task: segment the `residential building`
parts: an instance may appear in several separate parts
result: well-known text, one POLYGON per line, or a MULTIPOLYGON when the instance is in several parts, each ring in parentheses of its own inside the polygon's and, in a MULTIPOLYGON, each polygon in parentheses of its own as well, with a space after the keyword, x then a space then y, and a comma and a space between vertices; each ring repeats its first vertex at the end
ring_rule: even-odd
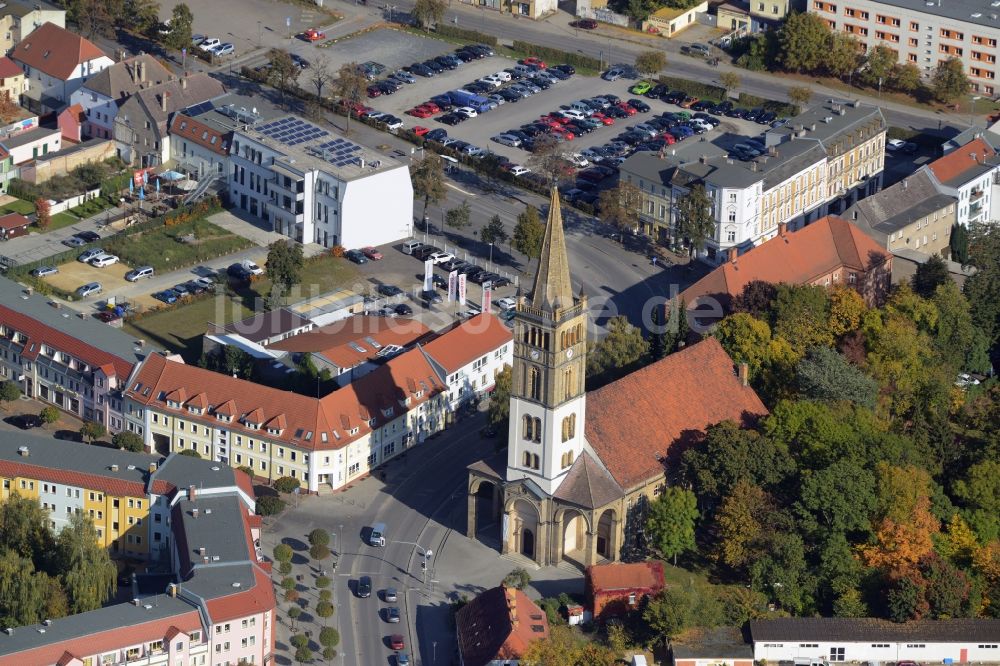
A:
POLYGON ((231 204, 267 224, 275 231, 302 243, 314 243, 330 248, 338 245, 348 248, 382 245, 410 237, 413 223, 412 188, 407 165, 338 136, 331 130, 323 129, 293 115, 276 120, 236 129, 232 141, 228 187, 231 204))
POLYGON ((0 138, 0 147, 12 158, 14 165, 19 165, 60 150, 62 146, 62 133, 60 129, 53 129, 39 127, 14 134, 0 138))
POLYGON ((663 564, 657 561, 644 561, 628 564, 617 562, 606 564, 595 564, 587 567, 585 573, 585 594, 587 606, 595 621, 604 622, 615 617, 623 617, 630 612, 639 608, 645 598, 655 596, 665 588, 663 564))
POLYGON ((9 57, 24 69, 28 89, 22 96, 23 101, 33 112, 42 114, 59 111, 70 103, 72 94, 93 76, 114 63, 99 47, 87 39, 52 22, 46 22, 20 41, 11 52, 9 57))
POLYGON ((711 263, 724 262, 731 247, 743 251, 776 235, 780 223, 793 230, 831 213, 838 213, 881 188, 886 124, 880 109, 855 102, 841 103, 829 100, 796 117, 794 124, 771 129, 765 133, 766 153, 745 163, 728 156, 727 152, 709 142, 690 143, 658 153, 639 151, 621 165, 621 179, 637 186, 642 191, 640 222, 645 231, 664 244, 677 245, 682 240, 676 232, 676 202, 700 184, 709 196, 717 228, 699 257, 711 263))
POLYGON ((267 347, 286 339, 298 336, 314 329, 315 325, 309 320, 286 308, 281 308, 262 313, 258 313, 238 322, 233 322, 222 327, 225 334, 232 336, 238 336, 263 347, 267 347))
POLYGON ((697 24, 697 14, 708 12, 708 1, 704 1, 689 7, 680 8, 666 7, 661 8, 651 14, 642 24, 642 32, 652 34, 657 34, 667 37, 673 37, 692 25, 697 24))
POLYGON ((61 28, 65 28, 65 9, 43 0, 5 0, 0 10, 0 52, 7 53, 35 30, 46 23, 51 23, 61 28))
POLYGON ((546 614, 523 591, 504 585, 482 592, 458 610, 455 616, 455 622, 460 664, 464 666, 506 666, 517 663, 533 641, 546 639, 550 633, 546 614))
POLYGON ((992 97, 1000 90, 997 86, 997 44, 1000 37, 1000 16, 990 0, 960 0, 936 3, 923 0, 867 0, 863 2, 812 0, 807 3, 807 10, 821 17, 832 29, 850 34, 857 38, 866 50, 880 44, 896 51, 900 63, 916 65, 926 77, 930 77, 939 63, 952 58, 959 58, 975 92, 992 97))
POLYGON ((753 648, 745 639, 740 628, 723 626, 691 632, 685 632, 671 641, 673 666, 753 666, 753 648))
POLYGON ((202 71, 136 91, 121 104, 113 120, 113 135, 118 145, 119 157, 129 163, 143 168, 161 165, 170 159, 170 136, 168 129, 170 119, 176 112, 221 96, 226 92, 223 84, 202 71))
POLYGON ((847 286, 857 290, 869 305, 879 305, 889 293, 893 258, 874 240, 846 220, 830 215, 793 233, 781 227, 778 236, 738 257, 734 249, 729 260, 689 287, 678 296, 688 309, 692 329, 700 333, 732 311, 733 299, 740 295, 747 284, 756 280, 777 284, 781 283, 830 287, 847 286))
POLYGON ((57 125, 61 134, 61 141, 65 141, 73 143, 78 143, 82 140, 84 127, 86 122, 86 117, 80 104, 72 104, 57 115, 57 125))
POLYGON ((947 195, 957 200, 957 223, 966 226, 974 223, 991 221, 991 203, 994 199, 994 194, 1000 195, 1000 155, 982 138, 978 138, 920 168, 934 183, 939 193, 947 195))
POLYGON ((587 296, 573 292, 557 191, 553 188, 537 273, 530 296, 519 299, 514 320, 513 370, 507 451, 469 465, 467 536, 476 538, 480 524, 499 531, 502 553, 519 553, 542 566, 567 561, 582 566, 621 559, 636 507, 660 494, 665 488, 670 450, 712 424, 729 419, 743 424, 767 412, 755 392, 734 373, 734 363, 713 337, 660 360, 590 394, 584 390, 587 348, 587 296))
MULTIPOLYGON (((20 66, 9 58, 5 56, 0 58, 0 96, 19 104, 21 103, 21 95, 27 91, 27 86, 24 73, 20 66)), ((0 29, 0 34, 2 34, 2 29, 0 29)))
POLYGON ((118 432, 124 428, 121 392, 135 365, 150 352, 145 343, 85 315, 63 309, 60 305, 5 278, 0 278, 0 378, 15 381, 25 395, 55 406, 78 418, 99 423, 112 432, 118 432))
POLYGON ((513 362, 513 336, 511 330, 498 318, 487 312, 456 324, 453 328, 430 341, 422 344, 422 350, 438 371, 439 375, 446 378, 450 409, 455 410, 465 404, 479 399, 493 390, 498 372, 513 362))
POLYGON ((142 89, 163 84, 174 78, 170 71, 153 56, 149 54, 140 54, 115 63, 92 77, 78 90, 71 95, 71 102, 81 107, 87 115, 83 133, 88 137, 105 138, 114 138, 114 121, 122 104, 131 96, 142 89))
POLYGON ((10 213, 0 217, 0 240, 7 240, 28 234, 28 228, 32 222, 29 219, 18 213, 10 213))
POLYGON ((183 455, 151 456, 21 434, 0 432, 0 476, 3 498, 12 492, 36 499, 48 510, 54 529, 61 529, 73 514, 89 515, 112 556, 151 562, 172 573, 173 583, 147 594, 139 584, 135 600, 26 627, 8 628, 0 637, 0 664, 85 665, 129 663, 172 664, 272 663, 276 605, 269 569, 258 546, 262 519, 254 514, 255 503, 251 481, 244 473, 183 455))
POLYGON ((872 618, 789 618, 750 620, 749 630, 753 645, 753 659, 755 663, 776 663, 797 658, 807 658, 830 662, 878 663, 911 661, 919 663, 979 663, 1000 662, 1000 620, 975 618, 912 621, 901 623, 872 618))
POLYGON ((949 243, 952 227, 957 223, 957 200, 953 197, 940 193, 927 172, 919 171, 892 186, 856 203, 843 214, 844 218, 859 228, 890 253, 902 250, 915 250, 927 255, 937 254, 946 258, 950 255, 949 243))
POLYGON ((956 135, 943 142, 940 147, 939 151, 941 155, 946 155, 976 139, 981 138, 995 151, 1000 151, 1000 120, 995 125, 988 128, 976 125, 972 126, 956 135))
MULTIPOLYGON (((271 350, 284 352, 296 358, 301 354, 310 353, 312 361, 320 371, 326 369, 341 387, 379 368, 385 360, 393 357, 414 346, 418 342, 434 336, 433 332, 418 320, 407 318, 393 318, 364 315, 355 315, 302 334, 284 339, 269 346, 271 350)), ((473 348, 478 351, 483 346, 477 345, 473 348)))

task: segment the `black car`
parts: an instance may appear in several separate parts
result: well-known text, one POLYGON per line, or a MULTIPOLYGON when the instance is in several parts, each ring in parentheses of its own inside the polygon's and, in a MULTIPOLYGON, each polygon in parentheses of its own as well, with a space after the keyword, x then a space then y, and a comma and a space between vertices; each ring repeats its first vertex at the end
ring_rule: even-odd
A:
POLYGON ((714 106, 714 103, 707 100, 701 100, 691 105, 690 109, 693 111, 706 111, 714 106))
POLYGON ((305 69, 309 68, 310 64, 307 60, 293 53, 289 55, 293 63, 301 69, 305 69))
POLYGON ((457 64, 449 58, 445 56, 441 56, 433 60, 444 68, 449 70, 453 70, 457 68, 457 64))
POLYGON ((561 81, 568 80, 571 76, 559 70, 552 68, 550 68, 545 71, 550 75, 561 81))
POLYGON ((357 264, 362 264, 367 263, 368 259, 361 251, 356 249, 352 249, 345 252, 344 256, 349 260, 357 264))
POLYGON ((515 103, 521 100, 521 96, 514 92, 510 90, 506 89, 501 89, 497 94, 506 102, 511 103, 515 103))
POLYGON ((630 115, 624 110, 614 104, 603 112, 607 116, 617 119, 621 119, 626 118, 630 115))
MULTIPOLYGON (((443 302, 442 298, 435 290, 421 291, 421 300, 424 301, 425 305, 434 304, 443 302)), ((447 282, 444 278, 440 278, 444 283, 443 287, 447 287, 447 282)))
POLYGON ((424 136, 425 140, 437 142, 440 142, 448 136, 447 131, 442 128, 436 128, 431 130, 424 136))
POLYGON ((476 55, 470 52, 463 49, 455 51, 455 56, 459 59, 464 63, 477 59, 476 55))
POLYGON ((14 426, 22 430, 27 430, 43 426, 42 425, 42 420, 39 415, 31 414, 23 414, 7 417, 4 421, 9 424, 14 426))
POLYGON ((764 125, 768 125, 777 119, 777 114, 773 112, 767 111, 758 117, 756 123, 764 125))
POLYGON ((651 108, 649 105, 641 100, 634 98, 628 100, 627 104, 632 108, 641 113, 649 112, 651 108))
POLYGON ((394 285, 386 284, 379 284, 377 288, 378 293, 384 296, 391 297, 399 296, 404 293, 402 289, 394 285))
POLYGON ((437 74, 441 74, 445 71, 444 67, 435 61, 430 59, 420 63, 432 70, 437 74))
POLYGON ((420 76, 427 77, 431 77, 435 76, 435 71, 423 63, 417 63, 412 65, 410 69, 411 72, 420 76))
POLYGON ((576 71, 574 67, 568 64, 559 64, 549 68, 552 69, 558 70, 570 76, 575 75, 576 71))
POLYGON ((402 303, 395 305, 394 310, 395 314, 402 316, 408 316, 413 314, 413 310, 409 305, 402 303))
POLYGON ((100 240, 100 236, 96 233, 92 231, 82 231, 73 235, 87 243, 91 243, 96 242, 100 240))
POLYGON ((435 287, 443 289, 447 289, 448 285, 448 282, 446 278, 436 273, 432 274, 432 282, 435 287))
POLYGON ((678 104, 686 98, 686 94, 682 91, 673 91, 666 94, 662 97, 662 101, 672 104, 678 104))
POLYGON ((431 245, 423 245, 413 251, 412 256, 421 261, 426 260, 430 255, 440 251, 439 249, 431 245))
POLYGON ((498 288, 502 288, 508 286, 512 284, 508 278, 501 276, 496 276, 493 281, 494 287, 498 288))
POLYGON ((739 107, 733 107, 724 112, 727 117, 738 118, 742 118, 744 114, 747 110, 739 107))
POLYGON ((358 582, 357 588, 357 596, 360 598, 367 598, 371 596, 372 586, 372 579, 368 576, 361 576, 358 582))
POLYGON ((743 113, 742 118, 746 120, 755 122, 764 112, 764 110, 760 108, 756 108, 747 111, 743 113))
POLYGON ((458 114, 452 113, 447 113, 436 118, 438 122, 452 126, 456 125, 465 120, 465 117, 458 114))
POLYGON ((378 83, 373 86, 380 90, 382 94, 387 95, 393 94, 399 90, 399 87, 391 82, 386 80, 378 83))
POLYGON ((463 87, 464 89, 475 94, 480 95, 487 93, 493 90, 492 86, 479 82, 471 82, 463 87))
POLYGON ((448 111, 453 108, 453 104, 452 104, 449 96, 445 95, 439 95, 432 97, 430 101, 434 102, 442 111, 448 111))
POLYGON ((543 77, 532 77, 531 81, 535 85, 543 90, 548 90, 552 85, 550 81, 543 77))
POLYGON ((651 99, 659 99, 665 94, 669 92, 669 88, 663 84, 657 84, 647 91, 644 96, 651 99))
POLYGON ((724 101, 707 110, 714 115, 724 115, 728 113, 734 106, 732 102, 728 101, 724 101))
POLYGON ((240 263, 234 263, 227 268, 227 275, 239 280, 248 280, 252 277, 252 273, 240 263))

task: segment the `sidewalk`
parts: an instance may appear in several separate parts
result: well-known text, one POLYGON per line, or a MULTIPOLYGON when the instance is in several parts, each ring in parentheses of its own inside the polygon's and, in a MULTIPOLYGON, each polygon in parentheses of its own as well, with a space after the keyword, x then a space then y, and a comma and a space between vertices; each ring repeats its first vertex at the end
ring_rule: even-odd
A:
POLYGON ((97 215, 80 221, 72 225, 45 233, 33 233, 0 243, 0 253, 15 260, 20 264, 41 260, 70 249, 61 242, 82 231, 93 231, 104 237, 115 233, 110 229, 104 229, 107 223, 131 210, 132 206, 124 207, 114 206, 97 215))

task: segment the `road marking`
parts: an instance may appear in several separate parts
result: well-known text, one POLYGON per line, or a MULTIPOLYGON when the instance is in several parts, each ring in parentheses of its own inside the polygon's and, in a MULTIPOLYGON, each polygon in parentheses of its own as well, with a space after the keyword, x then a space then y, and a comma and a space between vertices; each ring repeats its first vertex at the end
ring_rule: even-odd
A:
POLYGON ((451 187, 451 188, 468 196, 472 196, 473 198, 476 194, 464 190, 453 184, 449 182, 445 182, 446 186, 451 187))

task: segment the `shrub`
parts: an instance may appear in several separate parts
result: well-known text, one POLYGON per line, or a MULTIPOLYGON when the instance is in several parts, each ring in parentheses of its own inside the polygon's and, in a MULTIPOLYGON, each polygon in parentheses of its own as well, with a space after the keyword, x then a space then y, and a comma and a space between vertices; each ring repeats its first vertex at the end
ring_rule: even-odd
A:
POLYGON ((798 110, 796 105, 772 100, 741 92, 738 97, 738 105, 749 108, 763 108, 767 111, 773 112, 782 117, 790 117, 796 115, 798 110))
POLYGON ((273 486, 276 491, 283 493, 289 493, 293 492, 301 486, 299 480, 288 476, 283 476, 274 481, 273 486))
POLYGON ((465 40, 474 43, 478 43, 487 44, 495 47, 499 41, 496 36, 484 33, 474 30, 446 24, 438 24, 434 30, 438 35, 451 38, 465 40))
POLYGON ((330 550, 325 546, 320 544, 311 545, 309 552, 311 558, 317 561, 322 561, 330 555, 330 550))
POLYGON ((704 83, 671 76, 662 75, 658 78, 658 82, 667 86, 672 90, 677 90, 682 91, 689 95, 703 99, 718 101, 726 99, 727 93, 725 88, 704 83))
POLYGON ((200 460, 202 456, 196 451, 192 449, 185 449, 177 453, 180 455, 195 458, 200 460))
POLYGON ((329 532, 321 528, 313 529, 308 536, 308 540, 311 545, 319 545, 328 546, 330 542, 330 537, 329 532))
POLYGON ((324 627, 320 630, 319 639, 320 645, 330 648, 336 647, 339 644, 340 640, 339 632, 335 629, 331 627, 324 627))
POLYGON ((293 549, 287 544, 282 543, 275 546, 273 550, 273 559, 277 562, 290 562, 293 556, 293 549))
POLYGON ((299 648, 307 646, 309 642, 309 640, 307 636, 303 634, 294 635, 290 638, 290 642, 294 647, 299 648))
POLYGON ((319 597, 321 601, 331 601, 333 593, 332 590, 324 589, 319 592, 319 597))
POLYGON ((284 510, 285 504, 280 498, 272 496, 263 496, 256 499, 256 514, 263 516, 270 516, 275 515, 284 510))
POLYGON ((330 602, 326 601, 320 601, 316 606, 316 613, 319 617, 324 619, 328 618, 332 616, 334 612, 334 606, 330 602))
POLYGON ((45 425, 49 425, 54 423, 59 420, 60 413, 57 408, 50 406, 45 406, 40 411, 39 416, 45 425))
POLYGON ((603 63, 598 59, 578 53, 569 52, 553 48, 539 46, 526 42, 515 40, 512 47, 515 52, 527 54, 547 60, 569 64, 578 67, 586 68, 599 71, 603 63))
POLYGON ((323 589, 329 587, 331 583, 331 579, 326 576, 321 576, 316 578, 315 583, 315 587, 319 589, 323 589))
POLYGON ((292 572, 293 566, 289 560, 285 562, 280 562, 278 565, 278 570, 281 575, 286 576, 292 572))
POLYGON ((242 472, 248 476, 252 481, 256 473, 251 467, 247 466, 240 466, 236 468, 236 469, 242 472))
POLYGON ((280 583, 280 587, 285 590, 292 590, 296 588, 296 583, 294 579, 290 577, 284 577, 280 583))

